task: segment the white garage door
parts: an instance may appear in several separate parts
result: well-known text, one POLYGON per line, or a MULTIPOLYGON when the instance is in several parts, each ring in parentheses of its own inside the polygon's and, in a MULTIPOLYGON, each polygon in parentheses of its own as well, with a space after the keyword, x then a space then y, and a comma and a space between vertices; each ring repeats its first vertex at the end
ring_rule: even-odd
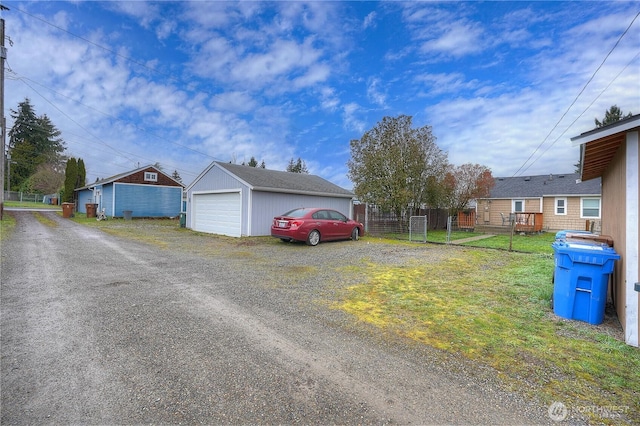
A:
POLYGON ((192 226, 195 231, 225 235, 236 237, 241 237, 241 199, 239 191, 232 193, 198 194, 193 195, 194 222, 192 226))

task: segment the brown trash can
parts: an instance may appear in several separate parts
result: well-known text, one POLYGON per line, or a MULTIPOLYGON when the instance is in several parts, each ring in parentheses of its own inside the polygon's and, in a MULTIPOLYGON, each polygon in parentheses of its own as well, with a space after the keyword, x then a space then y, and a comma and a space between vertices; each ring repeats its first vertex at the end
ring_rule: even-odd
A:
POLYGON ((74 203, 62 203, 63 217, 64 218, 69 218, 73 216, 74 208, 74 203))
POLYGON ((86 205, 85 203, 86 211, 86 217, 89 218, 96 218, 97 206, 99 205, 91 203, 87 203, 86 205))

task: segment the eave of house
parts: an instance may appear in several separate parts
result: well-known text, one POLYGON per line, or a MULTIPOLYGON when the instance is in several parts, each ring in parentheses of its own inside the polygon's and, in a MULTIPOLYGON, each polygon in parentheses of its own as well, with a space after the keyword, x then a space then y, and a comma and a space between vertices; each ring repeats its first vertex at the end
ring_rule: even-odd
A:
POLYGON ((640 115, 636 115, 629 118, 610 125, 587 132, 575 137, 571 138, 573 146, 583 145, 581 163, 581 179, 584 181, 600 177, 608 167, 620 146, 626 141, 626 133, 632 131, 638 131, 640 128, 640 115))

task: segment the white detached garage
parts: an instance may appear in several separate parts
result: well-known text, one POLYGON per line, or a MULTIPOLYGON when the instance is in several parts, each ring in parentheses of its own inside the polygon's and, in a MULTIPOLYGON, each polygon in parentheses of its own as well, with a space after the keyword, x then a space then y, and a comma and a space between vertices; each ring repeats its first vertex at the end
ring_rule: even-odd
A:
POLYGON ((237 237, 270 235, 270 228, 273 217, 298 207, 321 207, 335 209, 352 218, 354 194, 318 176, 305 174, 278 171, 220 162, 214 162, 202 172, 186 190, 187 196, 186 226, 196 231, 237 237))

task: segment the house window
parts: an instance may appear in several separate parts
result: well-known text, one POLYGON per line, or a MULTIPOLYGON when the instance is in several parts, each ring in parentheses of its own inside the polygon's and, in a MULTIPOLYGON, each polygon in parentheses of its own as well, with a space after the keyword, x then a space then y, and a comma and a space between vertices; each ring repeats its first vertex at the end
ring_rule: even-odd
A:
POLYGON ((558 215, 567 215, 567 199, 565 198, 556 198, 555 201, 555 214, 558 215))
POLYGON ((151 172, 145 172, 144 175, 144 181, 148 181, 157 182, 157 173, 151 172))
POLYGON ((522 200, 514 200, 513 203, 513 212, 524 212, 524 201, 522 200))
POLYGON ((581 198, 581 218, 600 218, 600 198, 581 198))

